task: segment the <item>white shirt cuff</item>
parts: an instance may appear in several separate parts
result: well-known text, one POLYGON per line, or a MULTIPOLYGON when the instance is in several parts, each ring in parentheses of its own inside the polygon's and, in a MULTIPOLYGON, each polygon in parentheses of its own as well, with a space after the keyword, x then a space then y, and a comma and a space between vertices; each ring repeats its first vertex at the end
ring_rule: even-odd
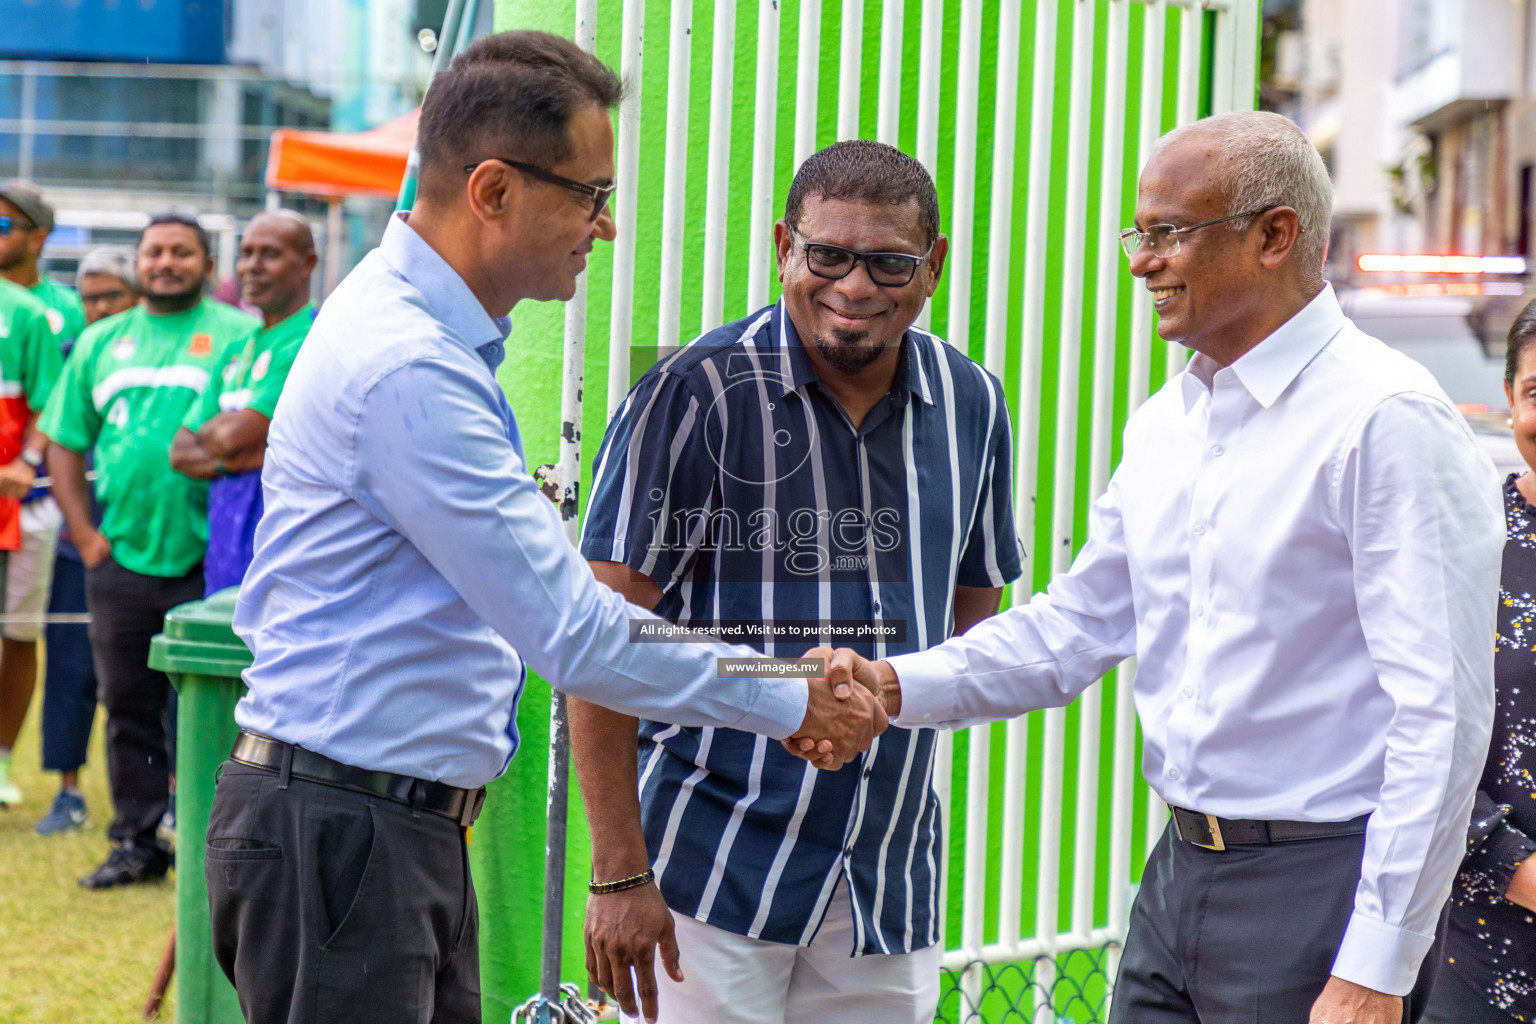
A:
POLYGON ((1433 935, 1424 935, 1362 915, 1357 911, 1352 916, 1334 963, 1332 974, 1345 980, 1378 991, 1400 996, 1408 994, 1415 985, 1420 965, 1433 943, 1433 935))
POLYGON ((908 728, 929 727, 952 720, 954 716, 955 678, 952 668, 945 664, 945 657, 936 647, 927 650, 886 659, 895 671, 900 685, 901 711, 890 723, 908 728))
POLYGON ((808 689, 805 680, 774 678, 760 679, 757 696, 750 709, 732 727, 739 730, 764 735, 780 741, 794 734, 804 722, 808 704, 808 689))

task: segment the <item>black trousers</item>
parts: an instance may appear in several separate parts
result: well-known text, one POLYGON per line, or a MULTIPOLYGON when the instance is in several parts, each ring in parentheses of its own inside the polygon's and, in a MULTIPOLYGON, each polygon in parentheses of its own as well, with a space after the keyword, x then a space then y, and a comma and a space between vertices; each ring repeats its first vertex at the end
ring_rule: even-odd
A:
POLYGON ((147 845, 154 843, 156 828, 169 803, 169 775, 172 770, 164 717, 171 691, 167 675, 147 666, 151 638, 163 629, 164 615, 173 607, 203 597, 201 567, 181 577, 154 577, 126 570, 110 558, 86 573, 86 600, 92 617, 89 629, 100 700, 107 711, 106 756, 114 814, 107 836, 117 842, 147 845))
MULTIPOLYGON (((1310 840, 1266 846, 1234 846, 1221 853, 1191 846, 1176 838, 1171 823, 1149 858, 1133 909, 1109 1019, 1110 1024, 1305 1024, 1330 975, 1334 958, 1352 913, 1364 847, 1364 835, 1310 840)), ((1405 1004, 1404 1024, 1420 1021, 1440 958, 1442 942, 1438 937, 1405 1004)))
MULTIPOLYGON (((42 765, 45 771, 77 772, 86 762, 89 738, 96 710, 98 686, 87 625, 71 623, 49 623, 45 625, 46 657, 44 692, 41 723, 42 741, 42 765)), ((49 613, 82 613, 87 611, 85 588, 86 571, 82 563, 62 556, 56 559, 49 606, 49 613)))
POLYGON ((209 826, 205 865, 216 960, 235 986, 247 1024, 336 1024, 347 1020, 375 1024, 479 1024, 481 1019, 477 909, 462 828, 451 819, 378 797, 299 779, 229 761, 220 770, 209 826))

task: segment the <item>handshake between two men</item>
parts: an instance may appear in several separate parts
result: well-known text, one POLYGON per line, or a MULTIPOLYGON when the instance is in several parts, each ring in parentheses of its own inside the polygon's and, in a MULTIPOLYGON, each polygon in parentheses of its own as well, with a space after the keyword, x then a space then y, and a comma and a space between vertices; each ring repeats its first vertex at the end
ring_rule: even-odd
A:
POLYGON ((868 749, 875 738, 888 728, 890 717, 899 713, 901 702, 900 688, 894 671, 886 661, 870 661, 849 648, 816 647, 806 652, 806 659, 826 658, 825 675, 810 680, 806 716, 799 732, 781 741, 785 750, 820 769, 833 770, 840 768, 868 749))

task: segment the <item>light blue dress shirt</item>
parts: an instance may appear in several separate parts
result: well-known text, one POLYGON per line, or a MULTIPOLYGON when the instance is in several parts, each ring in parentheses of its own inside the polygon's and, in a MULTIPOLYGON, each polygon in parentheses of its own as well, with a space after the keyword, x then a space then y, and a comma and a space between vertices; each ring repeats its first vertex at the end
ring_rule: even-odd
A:
POLYGON ((329 297, 296 361, 272 420, 263 475, 265 514, 256 532, 254 560, 241 590, 233 627, 255 654, 235 716, 241 726, 361 767, 476 788, 504 771, 517 745, 516 706, 529 666, 559 689, 634 716, 691 726, 724 726, 783 738, 802 723, 807 700, 804 680, 717 679, 717 656, 753 656, 751 649, 688 643, 630 643, 629 618, 653 618, 598 582, 564 536, 555 511, 528 474, 515 418, 495 378, 510 321, 492 319, 456 272, 397 215, 379 244, 329 297))

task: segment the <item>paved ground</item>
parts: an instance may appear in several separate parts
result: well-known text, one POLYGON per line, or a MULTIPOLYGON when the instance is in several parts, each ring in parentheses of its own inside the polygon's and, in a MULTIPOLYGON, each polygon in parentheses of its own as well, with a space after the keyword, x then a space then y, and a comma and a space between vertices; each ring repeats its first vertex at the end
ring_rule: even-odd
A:
MULTIPOLYGON (((32 833, 33 824, 46 812, 57 788, 57 776, 44 776, 39 767, 38 716, 42 707, 39 689, 15 754, 15 776, 27 799, 21 807, 0 813, 0 1024, 125 1024, 137 1021, 174 918, 174 893, 171 881, 106 892, 90 892, 77 888, 76 879, 93 868, 107 852, 104 831, 110 812, 101 747, 102 719, 98 718, 83 782, 91 817, 84 830, 43 838, 32 833)), ((174 994, 159 1020, 174 1020, 174 994)))

